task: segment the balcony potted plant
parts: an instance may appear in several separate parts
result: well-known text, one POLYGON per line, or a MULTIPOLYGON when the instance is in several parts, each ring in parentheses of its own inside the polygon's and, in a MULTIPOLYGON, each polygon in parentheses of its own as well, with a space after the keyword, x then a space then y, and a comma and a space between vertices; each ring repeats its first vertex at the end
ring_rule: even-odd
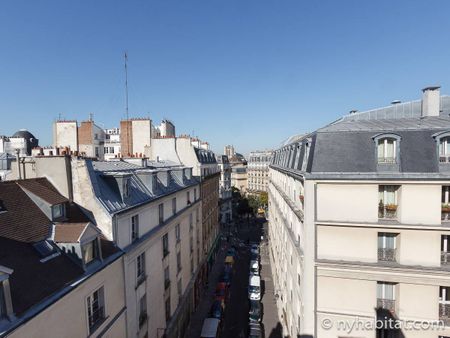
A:
POLYGON ((303 203, 304 201, 304 196, 305 195, 301 194, 299 196, 300 201, 303 203))
POLYGON ((450 213, 450 205, 448 204, 442 204, 442 213, 450 213))
POLYGON ((448 204, 442 204, 441 213, 441 219, 444 220, 448 221, 450 218, 450 205, 448 204))
POLYGON ((397 211, 397 205, 395 204, 389 204, 385 205, 385 207, 386 211, 395 212, 397 211))

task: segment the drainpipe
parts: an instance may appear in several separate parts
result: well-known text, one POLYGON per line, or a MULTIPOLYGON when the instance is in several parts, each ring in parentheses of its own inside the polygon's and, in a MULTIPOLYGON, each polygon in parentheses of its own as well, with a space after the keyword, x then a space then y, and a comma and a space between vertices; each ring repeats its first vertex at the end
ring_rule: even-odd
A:
POLYGON ((22 178, 20 163, 20 149, 16 149, 16 157, 18 172, 18 179, 21 180, 22 178))

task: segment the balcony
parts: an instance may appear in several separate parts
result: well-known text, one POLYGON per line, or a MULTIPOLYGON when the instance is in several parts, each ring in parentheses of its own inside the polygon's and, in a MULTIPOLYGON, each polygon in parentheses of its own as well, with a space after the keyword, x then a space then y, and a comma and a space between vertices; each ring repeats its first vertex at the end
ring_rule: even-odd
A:
POLYGON ((389 204, 385 205, 380 203, 379 205, 379 209, 378 216, 380 219, 393 219, 397 218, 397 205, 395 204, 389 204))
POLYGON ((439 158, 439 162, 442 163, 450 163, 450 156, 446 155, 448 156, 440 156, 439 158))
POLYGON ((378 261, 391 262, 396 262, 396 249, 390 248, 378 248, 378 261))
POLYGON ((450 252, 447 252, 441 251, 441 265, 450 265, 450 252))
POLYGON ((450 205, 448 204, 442 204, 441 211, 441 220, 444 221, 450 221, 450 205))
POLYGON ((395 300, 389 299, 378 298, 377 301, 377 308, 380 309, 384 309, 390 311, 391 313, 395 313, 395 300))
POLYGON ((378 163, 381 164, 392 164, 396 163, 396 158, 394 157, 378 157, 378 163))
POLYGON ((450 326, 450 304, 444 303, 439 303, 439 320, 443 321, 445 325, 446 326, 450 326))

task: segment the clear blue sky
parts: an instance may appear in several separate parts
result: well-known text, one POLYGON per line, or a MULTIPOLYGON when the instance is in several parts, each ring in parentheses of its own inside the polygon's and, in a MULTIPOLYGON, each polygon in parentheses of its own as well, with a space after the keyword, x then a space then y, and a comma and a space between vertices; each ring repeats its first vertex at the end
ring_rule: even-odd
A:
POLYGON ((32 1, 10 0, 1 2, 0 14, 0 134, 10 135, 20 128, 28 128, 44 145, 52 143, 51 123, 61 113, 64 118, 83 120, 92 112, 97 123, 106 127, 115 127, 124 115, 124 85, 123 52, 129 51, 130 111, 132 116, 149 116, 156 122, 165 117, 176 123, 178 133, 194 133, 212 144, 214 150, 221 152, 225 144, 234 144, 239 152, 246 153, 253 149, 276 147, 290 135, 313 130, 354 109, 362 110, 386 105, 394 99, 407 100, 420 98, 422 86, 441 84, 443 93, 450 94, 450 1, 345 1, 232 0, 84 1, 32 1))

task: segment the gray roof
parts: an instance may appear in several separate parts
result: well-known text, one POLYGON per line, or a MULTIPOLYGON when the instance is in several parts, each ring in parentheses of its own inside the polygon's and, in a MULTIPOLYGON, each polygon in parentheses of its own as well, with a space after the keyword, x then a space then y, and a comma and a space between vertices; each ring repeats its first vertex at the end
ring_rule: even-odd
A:
POLYGON ((175 192, 184 188, 198 184, 198 180, 193 176, 189 179, 186 178, 182 179, 174 172, 185 170, 191 170, 191 168, 183 167, 166 169, 160 168, 156 169, 150 168, 145 168, 125 162, 117 161, 98 161, 86 160, 87 166, 91 180, 95 195, 108 213, 113 214, 121 212, 152 201, 175 192), (157 173, 163 171, 169 173, 169 183, 166 188, 158 178, 158 187, 152 191, 146 184, 143 179, 141 173, 157 173), (119 186, 120 182, 120 178, 126 176, 129 180, 129 197, 123 199, 119 186))
POLYGON ((418 111, 417 101, 392 106, 360 113, 351 114, 298 139, 278 149, 272 162, 272 166, 287 170, 310 178, 331 178, 356 177, 360 179, 365 178, 423 178, 425 174, 430 178, 450 178, 450 163, 441 163, 438 154, 438 147, 435 136, 440 132, 450 131, 450 96, 442 96, 441 101, 441 109, 440 116, 432 117, 421 117, 418 111), (399 153, 395 165, 379 165, 377 159, 376 146, 374 138, 381 134, 394 134, 399 140, 399 153), (309 147, 309 155, 304 164, 305 148, 309 147))
POLYGON ((215 155, 213 151, 195 147, 194 148, 198 161, 203 164, 217 163, 215 155))

